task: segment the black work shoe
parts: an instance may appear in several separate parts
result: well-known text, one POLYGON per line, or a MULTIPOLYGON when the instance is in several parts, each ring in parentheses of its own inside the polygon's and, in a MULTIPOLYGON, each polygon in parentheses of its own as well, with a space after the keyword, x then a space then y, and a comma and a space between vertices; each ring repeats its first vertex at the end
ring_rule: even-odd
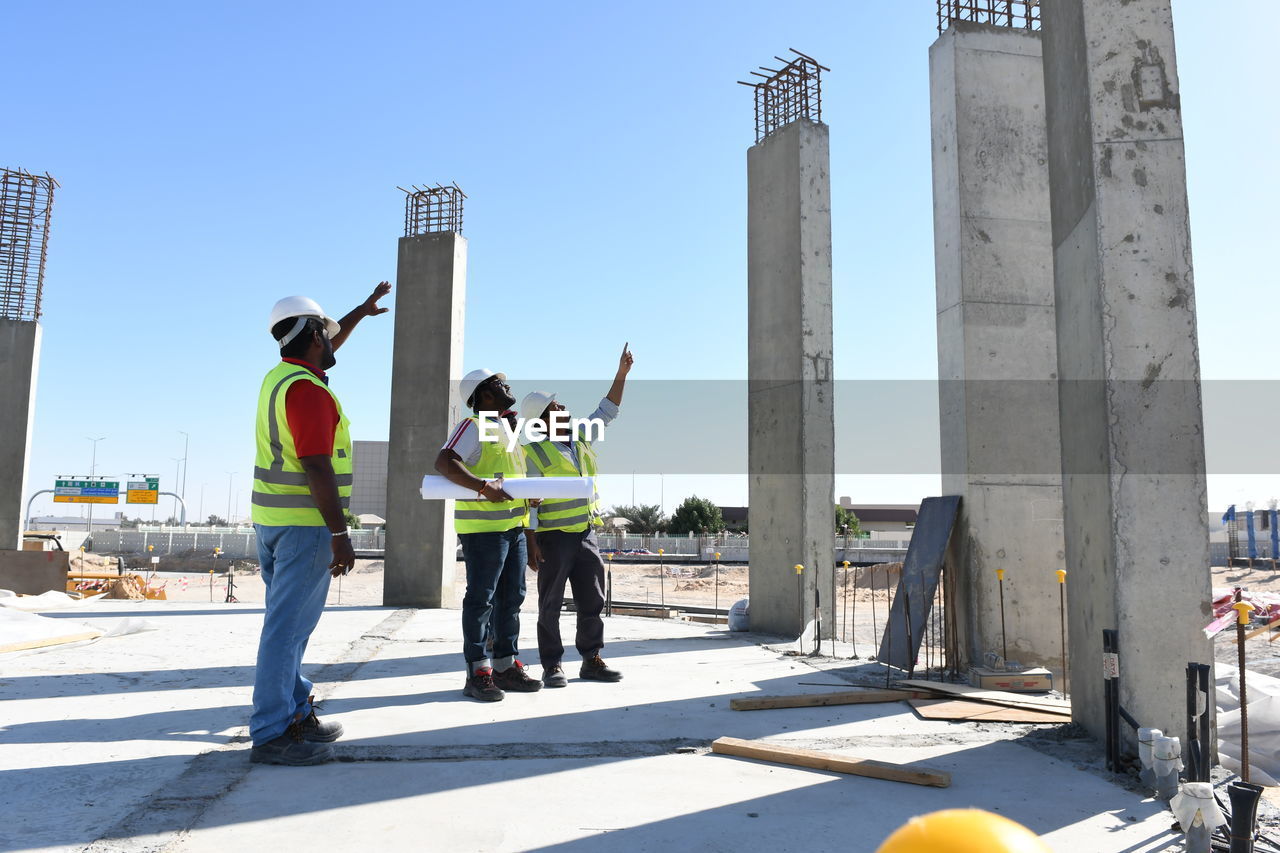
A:
POLYGON ((321 764, 331 761, 334 757, 332 747, 324 743, 317 743, 305 740, 298 723, 292 723, 282 735, 266 743, 253 747, 250 754, 250 762, 294 766, 303 766, 321 764))
POLYGON ((622 679, 622 675, 619 671, 609 668, 598 653, 588 659, 584 659, 579 674, 582 679, 609 682, 617 682, 622 679))
POLYGON ((316 743, 330 743, 337 740, 344 732, 343 724, 336 722, 322 722, 317 718, 313 697, 310 701, 310 712, 297 723, 302 738, 306 741, 316 743))
POLYGON ((567 686, 567 680, 562 665, 556 664, 550 667, 544 667, 542 679, 544 686, 548 688, 561 688, 567 686))
POLYGON ((475 671, 467 680, 463 691, 466 696, 482 701, 501 701, 504 697, 504 692, 496 686, 493 670, 487 666, 475 671))
POLYGON ((542 682, 529 676, 523 664, 516 660, 511 667, 503 671, 495 672, 493 676, 494 683, 502 690, 514 692, 536 692, 542 688, 542 682))

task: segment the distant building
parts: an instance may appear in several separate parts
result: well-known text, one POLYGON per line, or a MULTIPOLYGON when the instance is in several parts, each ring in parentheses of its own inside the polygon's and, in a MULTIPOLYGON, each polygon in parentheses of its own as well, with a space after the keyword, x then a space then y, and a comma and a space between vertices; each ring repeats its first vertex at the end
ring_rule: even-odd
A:
POLYGON ((744 506, 721 506, 719 508, 726 526, 726 530, 734 532, 742 532, 747 530, 748 520, 748 508, 744 506))
MULTIPOLYGON (((27 530, 34 531, 88 531, 88 517, 72 516, 42 516, 31 518, 27 530)), ((96 514, 92 524, 92 530, 97 531, 116 530, 121 528, 122 513, 117 512, 104 518, 96 514)))
MULTIPOLYGON (((892 538, 909 539, 917 519, 918 507, 911 505, 853 505, 848 497, 842 497, 839 505, 859 518, 860 529, 874 538, 892 538)), ((737 532, 749 531, 749 508, 738 506, 720 506, 720 510, 725 522, 727 530, 737 532)))
POLYGON ((908 538, 916 523, 918 514, 918 505, 886 504, 853 504, 849 497, 843 495, 840 499, 840 506, 847 511, 852 513, 858 518, 860 528, 864 533, 879 534, 903 534, 904 539, 908 538))
POLYGON ((349 511, 356 516, 370 514, 386 518, 388 455, 389 442, 385 441, 353 441, 353 484, 349 511))

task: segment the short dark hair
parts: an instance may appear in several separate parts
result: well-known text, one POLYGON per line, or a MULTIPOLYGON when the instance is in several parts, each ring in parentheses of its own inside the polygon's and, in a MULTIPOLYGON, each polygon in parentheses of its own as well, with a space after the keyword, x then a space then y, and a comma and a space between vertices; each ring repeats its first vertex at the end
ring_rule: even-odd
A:
MULTIPOLYGON (((302 357, 310 346, 312 334, 317 331, 323 331, 324 325, 318 318, 308 317, 305 327, 285 346, 280 351, 281 357, 298 358, 302 357)), ((293 328, 298 318, 294 317, 285 319, 273 326, 271 332, 274 339, 278 341, 286 336, 293 328)))

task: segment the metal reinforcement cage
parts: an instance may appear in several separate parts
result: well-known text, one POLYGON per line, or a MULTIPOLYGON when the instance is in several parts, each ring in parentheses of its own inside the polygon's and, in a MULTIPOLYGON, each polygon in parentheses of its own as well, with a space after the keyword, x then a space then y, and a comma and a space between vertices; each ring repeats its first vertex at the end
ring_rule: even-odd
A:
POLYGON ((1040 0, 938 0, 938 31, 941 35, 954 21, 986 24, 1005 28, 1035 30, 1040 30, 1040 0))
POLYGON ((35 175, 23 170, 0 169, 0 318, 22 321, 37 321, 41 315, 42 292, 54 190, 59 185, 49 174, 35 175))
POLYGON ((446 232, 461 233, 465 194, 455 182, 447 186, 441 185, 420 188, 413 184, 411 189, 396 187, 406 194, 405 221, 405 236, 414 236, 427 233, 446 232))
POLYGON ((801 119, 820 122, 822 105, 821 71, 831 71, 812 58, 791 48, 796 57, 789 61, 781 57, 773 57, 784 65, 781 69, 773 69, 762 66, 749 74, 763 79, 759 81, 737 81, 742 85, 753 87, 755 96, 755 126, 757 143, 788 124, 801 119))

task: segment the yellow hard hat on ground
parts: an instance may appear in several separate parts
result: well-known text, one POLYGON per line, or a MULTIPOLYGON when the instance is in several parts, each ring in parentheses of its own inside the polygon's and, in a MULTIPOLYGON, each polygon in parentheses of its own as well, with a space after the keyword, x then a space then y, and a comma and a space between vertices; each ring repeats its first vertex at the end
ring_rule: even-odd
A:
POLYGON ((1028 829, 1010 819, 978 809, 954 809, 935 812, 913 818, 884 841, 875 853, 1052 853, 1049 847, 1028 829))

